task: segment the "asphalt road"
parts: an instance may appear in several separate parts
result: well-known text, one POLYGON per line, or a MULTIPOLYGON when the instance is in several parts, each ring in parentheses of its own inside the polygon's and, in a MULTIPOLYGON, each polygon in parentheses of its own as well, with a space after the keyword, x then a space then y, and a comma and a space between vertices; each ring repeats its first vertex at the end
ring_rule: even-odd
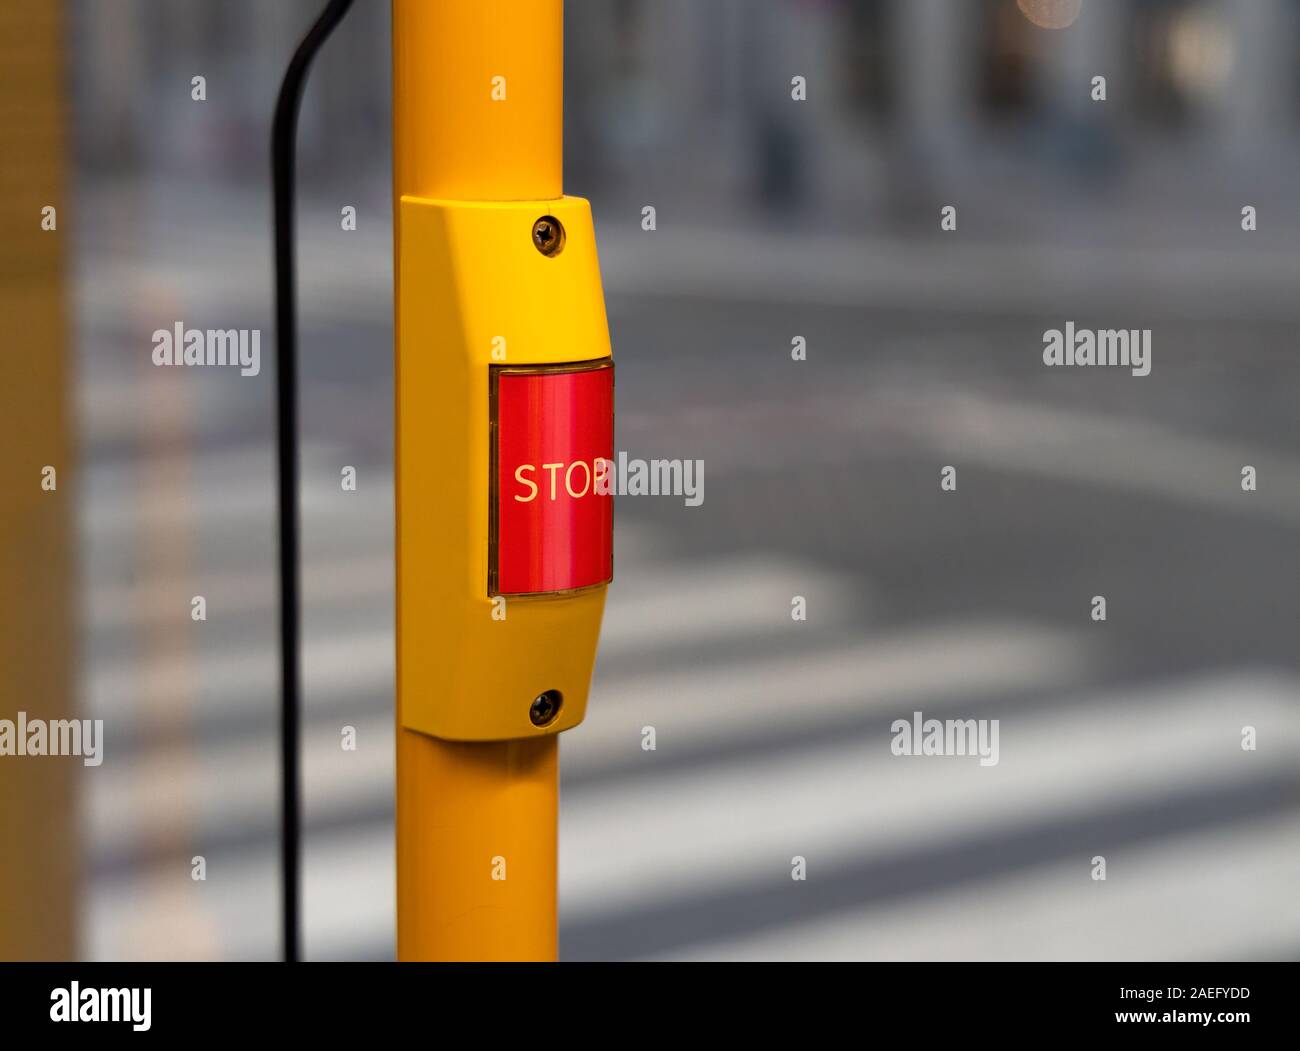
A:
MULTIPOLYGON (((1127 272, 1105 253, 1070 248, 1070 272, 1088 275, 1086 296, 1061 293, 1052 279, 1064 251, 971 246, 961 267, 934 268, 941 247, 708 232, 647 242, 613 224, 602 246, 618 370, 618 447, 635 456, 703 459, 705 501, 628 496, 617 503, 617 568, 588 723, 562 742, 561 939, 565 958, 1169 958, 1294 956, 1300 941, 1300 675, 1296 653, 1300 445, 1289 257, 1252 282, 1250 266, 1170 252, 1127 272), (1153 373, 1044 368, 1041 333, 1065 322, 1153 329, 1153 373), (891 723, 912 716, 999 720, 1000 761, 891 755, 891 723), (808 360, 790 360, 792 336, 807 336, 808 360), (807 598, 808 620, 791 620, 791 597, 807 598), (956 467, 957 490, 940 490, 943 466, 956 467), (1240 488, 1245 464, 1257 468, 1257 491, 1240 488), (1007 288, 1009 266, 1039 279, 1007 288), (1096 595, 1108 600, 1105 623, 1089 616, 1096 595), (656 727, 656 750, 641 749, 643 727, 656 727)), ((94 957, 271 957, 275 944, 275 685, 270 343, 258 379, 153 369, 147 333, 167 323, 269 326, 268 251, 257 200, 155 201, 149 241, 121 246, 106 222, 85 235, 80 276, 86 713, 107 719, 109 760, 84 782, 91 864, 89 946, 94 957), (193 594, 209 597, 206 623, 188 620, 193 594), (194 854, 208 858, 207 881, 189 879, 194 854)), ((332 202, 308 202, 304 227, 307 947, 317 957, 391 956, 391 373, 385 220, 376 219, 350 242, 327 226, 332 202), (342 493, 336 479, 342 464, 358 467, 358 492, 342 493), (358 728, 358 751, 339 749, 341 726, 358 728)))

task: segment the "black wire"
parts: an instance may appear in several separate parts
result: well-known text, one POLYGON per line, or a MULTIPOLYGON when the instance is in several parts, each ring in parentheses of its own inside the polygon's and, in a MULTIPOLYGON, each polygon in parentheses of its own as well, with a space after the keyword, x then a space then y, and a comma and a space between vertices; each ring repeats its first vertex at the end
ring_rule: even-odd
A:
POLYGON ((353 0, 330 0, 299 45, 285 73, 275 109, 272 132, 272 164, 275 255, 277 355, 276 377, 279 529, 280 629, 282 695, 280 732, 282 791, 281 832, 283 955, 286 962, 297 962, 301 947, 300 908, 300 622, 297 409, 297 348, 294 239, 295 235, 294 197, 296 134, 303 89, 313 57, 350 8, 353 0))

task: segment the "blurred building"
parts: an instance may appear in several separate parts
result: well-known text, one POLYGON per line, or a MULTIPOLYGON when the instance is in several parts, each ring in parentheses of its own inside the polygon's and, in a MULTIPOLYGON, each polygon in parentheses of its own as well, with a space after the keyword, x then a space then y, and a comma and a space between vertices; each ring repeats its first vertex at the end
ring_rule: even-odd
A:
MULTIPOLYGON (((914 168, 918 161, 947 181, 979 177, 989 153, 1055 148, 1072 163, 1109 165, 1127 149, 1169 143, 1214 155, 1267 156, 1293 138, 1300 115, 1300 89, 1291 57, 1300 38, 1295 0, 1086 0, 1068 33, 1038 28, 1009 0, 718 0, 569 0, 567 123, 572 182, 588 190, 634 169, 666 195, 681 191, 681 155, 691 157, 690 194, 711 199, 757 200, 783 212, 798 201, 813 210, 840 202, 890 176, 889 160, 914 168), (807 110, 791 106, 790 77, 808 78, 807 110), (1107 104, 1092 101, 1091 80, 1106 77, 1107 104)), ((269 0, 79 1, 74 78, 79 91, 96 95, 96 120, 81 129, 80 144, 91 167, 110 171, 138 158, 203 174, 237 164, 239 176, 258 181, 266 174, 256 162, 279 72, 318 4, 269 0), (192 121, 188 85, 195 74, 207 77, 209 92, 223 100, 220 136, 192 121)), ((309 91, 302 131, 305 165, 320 163, 324 172, 388 152, 388 4, 359 3, 345 32, 321 60, 332 70, 309 91)))

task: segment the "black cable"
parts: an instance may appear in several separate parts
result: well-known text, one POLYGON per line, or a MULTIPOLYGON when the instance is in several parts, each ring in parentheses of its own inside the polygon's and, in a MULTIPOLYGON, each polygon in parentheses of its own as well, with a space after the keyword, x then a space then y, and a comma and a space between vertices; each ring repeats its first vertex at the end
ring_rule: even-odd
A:
POLYGON ((297 409, 297 350, 294 241, 295 235, 294 197, 296 134, 303 90, 313 57, 350 8, 353 0, 330 0, 299 45, 286 71, 277 101, 272 128, 272 161, 276 296, 277 365, 276 369, 279 537, 281 684, 281 758, 282 798, 281 831, 283 954, 286 963, 300 959, 300 622, 297 409))

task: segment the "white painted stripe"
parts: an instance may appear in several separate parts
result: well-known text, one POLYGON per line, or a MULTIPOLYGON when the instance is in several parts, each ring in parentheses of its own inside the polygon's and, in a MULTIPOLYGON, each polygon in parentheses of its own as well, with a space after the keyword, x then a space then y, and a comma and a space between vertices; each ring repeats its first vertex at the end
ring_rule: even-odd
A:
MULTIPOLYGON (((110 733, 140 729, 137 723, 149 710, 158 711, 176 699, 176 683, 184 683, 188 697, 202 696, 204 705, 229 717, 277 711, 279 663, 275 649, 268 644, 200 653, 192 659, 183 655, 162 656, 144 663, 121 662, 89 673, 84 690, 86 717, 106 719, 110 733)), ((303 647, 303 697, 306 710, 353 696, 358 702, 393 689, 394 641, 390 631, 375 631, 328 638, 306 638, 303 647)))
MULTIPOLYGON (((100 880, 90 887, 86 922, 87 954, 91 960, 207 959, 272 959, 278 955, 278 868, 276 852, 269 848, 263 858, 247 858, 225 865, 218 854, 210 857, 206 881, 192 881, 188 865, 175 872, 149 871, 130 881, 100 880)), ((364 832, 307 838, 303 855, 303 906, 306 955, 310 958, 330 958, 395 936, 395 879, 394 844, 391 828, 377 828, 364 832)))
POLYGON ((797 594, 807 597, 820 622, 842 622, 866 606, 866 595, 858 596, 858 611, 844 579, 818 566, 771 555, 716 559, 702 564, 679 562, 616 574, 616 586, 609 590, 597 659, 614 667, 625 654, 662 650, 675 645, 713 643, 775 633, 791 639, 800 626, 791 621, 791 598, 797 594))
POLYGON ((643 901, 693 895, 766 870, 787 869, 792 855, 804 855, 812 866, 876 851, 912 848, 1074 811, 1121 805, 1134 797, 1203 786, 1212 772, 1245 776, 1289 773, 1300 756, 1300 684, 1270 676, 1218 677, 1095 704, 1076 704, 1052 713, 1023 714, 1001 721, 999 766, 983 768, 972 758, 909 758, 890 755, 888 728, 893 718, 910 716, 910 704, 863 707, 862 735, 839 746, 782 754, 778 757, 702 771, 673 771, 658 779, 567 791, 561 833, 563 902, 569 917, 608 913, 643 901), (1249 754, 1240 748, 1241 726, 1254 725, 1267 746, 1249 754))
POLYGON ((1095 657, 1082 636, 1014 621, 927 625, 835 648, 792 649, 804 625, 789 623, 790 642, 777 654, 734 663, 671 667, 627 680, 598 671, 582 732, 565 740, 565 762, 581 765, 590 754, 623 755, 629 763, 640 758, 643 726, 654 726, 662 748, 683 740, 694 746, 724 743, 748 736, 747 726, 765 734, 855 712, 879 711, 900 700, 972 696, 979 693, 1063 685, 1083 678, 1095 657))
MULTIPOLYGON (((270 734, 263 740, 226 741, 151 749, 126 763, 105 762, 86 783, 83 805, 93 851, 126 855, 156 840, 159 831, 184 825, 197 840, 207 834, 246 826, 261 827, 274 820, 278 810, 278 745, 270 734), (158 792, 159 784, 173 786, 170 792, 158 792)), ((362 718, 344 717, 326 724, 307 724, 303 729, 302 747, 304 812, 308 818, 350 813, 379 805, 392 799, 394 770, 394 720, 391 710, 362 718), (343 727, 355 727, 356 751, 343 751, 343 727)))
MULTIPOLYGON (((713 452, 710 464, 716 475, 859 463, 882 452, 932 450, 940 463, 975 464, 1002 471, 1108 488, 1246 515, 1268 515, 1289 523, 1300 521, 1300 460, 1286 449, 1187 431, 1151 420, 989 397, 970 392, 926 394, 876 383, 868 394, 823 396, 799 405, 798 413, 824 420, 834 440, 791 441, 774 448, 755 442, 752 435, 793 411, 787 402, 760 401, 721 410, 727 418, 707 436, 713 452), (1249 464, 1258 470, 1258 491, 1243 492, 1240 471, 1249 464)), ((625 420, 625 427, 666 427, 676 433, 694 433, 698 411, 682 412, 681 419, 625 420)))
MULTIPOLYGON (((149 501, 139 500, 141 463, 133 461, 101 466, 88 473, 85 484, 86 500, 81 506, 81 529, 88 538, 139 540, 140 531, 182 526, 227 527, 241 523, 260 529, 273 522, 276 504, 274 450, 256 445, 218 452, 175 451, 186 470, 190 484, 151 492, 149 501)), ((344 452, 333 447, 310 444, 303 447, 301 498, 302 514, 329 513, 332 525, 354 520, 371 521, 378 537, 391 528, 391 512, 379 515, 374 509, 393 507, 393 477, 387 469, 360 473, 357 492, 342 491, 339 471, 349 460, 344 452)))
POLYGON ((916 436, 964 462, 1111 487, 1246 514, 1270 514, 1290 522, 1300 521, 1300 461, 1285 451, 1179 431, 1157 423, 1058 407, 1036 406, 965 394, 926 398, 905 398, 907 428, 916 436), (1252 464, 1260 473, 1258 491, 1245 493, 1241 487, 1241 469, 1252 464))
MULTIPOLYGON (((190 577, 150 577, 103 583, 89 590, 83 623, 89 630, 144 629, 188 618, 192 594, 199 589, 206 600, 210 619, 279 609, 278 577, 270 570, 223 570, 215 574, 196 571, 190 577)), ((304 607, 342 603, 384 607, 378 612, 383 620, 391 617, 394 583, 394 565, 391 556, 365 554, 354 558, 316 558, 303 564, 301 579, 304 607)))
MULTIPOLYGON (((1092 846, 1080 843, 1078 858, 907 902, 842 912, 664 955, 685 960, 897 961, 926 960, 1241 960, 1279 948, 1291 953, 1300 939, 1300 819, 1293 814, 1108 853, 1107 880, 1091 880, 1092 846)), ((815 893, 815 885, 791 882, 791 893, 815 893)))
MULTIPOLYGON (((640 570, 633 537, 629 579, 610 602, 600 652, 607 664, 632 653, 656 652, 696 641, 714 642, 752 637, 756 631, 799 629, 789 618, 791 587, 816 596, 818 615, 830 618, 848 614, 849 605, 835 576, 809 566, 744 560, 658 572, 640 570)), ((122 661, 90 670, 87 686, 90 710, 99 717, 130 721, 134 707, 161 700, 176 681, 188 682, 225 713, 264 707, 277 689, 278 659, 272 642, 202 650, 202 627, 195 626, 195 654, 158 658, 144 675, 138 661, 122 661)), ((394 678, 394 639, 391 628, 312 637, 310 625, 304 644, 304 683, 308 703, 391 691, 394 678)), ((335 565, 321 561, 309 566, 304 589, 307 601, 392 593, 391 568, 374 558, 335 565)), ((152 604, 168 600, 171 617, 188 620, 189 595, 165 592, 181 585, 171 580, 146 590, 138 585, 98 589, 90 608, 93 622, 138 616, 152 604)), ((232 579, 217 575, 207 593, 210 619, 275 606, 274 579, 249 575, 232 579)))

